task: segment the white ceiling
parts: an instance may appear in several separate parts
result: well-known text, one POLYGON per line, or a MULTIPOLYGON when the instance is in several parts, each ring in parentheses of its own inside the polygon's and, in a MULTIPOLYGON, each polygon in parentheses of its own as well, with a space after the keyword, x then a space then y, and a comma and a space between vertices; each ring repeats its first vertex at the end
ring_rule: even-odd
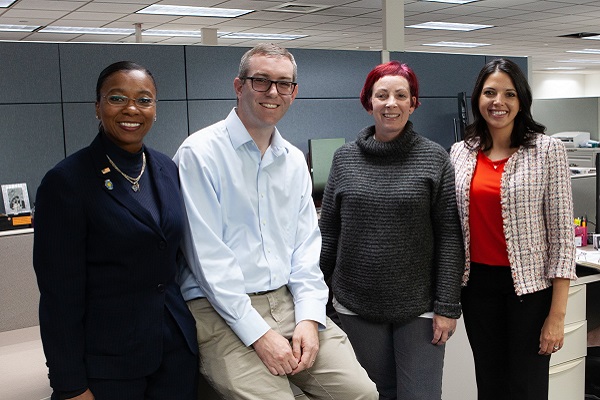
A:
MULTIPOLYGON (((142 29, 197 30, 204 28, 215 28, 220 32, 282 33, 309 35, 305 38, 279 42, 284 46, 291 48, 382 50, 382 1, 377 0, 161 0, 19 0, 8 8, 0 8, 0 24, 21 25, 132 28, 134 23, 142 23, 142 29), (138 10, 152 4, 251 9, 256 11, 233 19, 135 14, 138 10), (294 3, 327 6, 324 10, 311 13, 301 13, 266 11, 283 3, 294 3)), ((600 0, 483 0, 463 5, 457 5, 410 0, 404 0, 405 21, 397 21, 405 26, 432 21, 494 25, 494 27, 470 32, 431 30, 405 28, 405 51, 426 52, 529 56, 533 72, 546 68, 570 66, 585 67, 583 73, 600 72, 600 55, 567 53, 566 50, 600 49, 600 40, 586 40, 559 36, 583 32, 600 33, 600 0), (434 43, 440 41, 489 43, 490 46, 471 49, 422 46, 426 43, 434 43), (577 63, 558 62, 570 59, 583 60, 577 63)), ((126 36, 77 34, 54 34, 34 32, 0 32, 0 40, 19 41, 84 42, 135 42, 135 35, 126 36)), ((186 44, 200 44, 199 38, 142 36, 143 43, 186 44)), ((259 41, 219 38, 218 44, 225 46, 252 46, 259 41)))

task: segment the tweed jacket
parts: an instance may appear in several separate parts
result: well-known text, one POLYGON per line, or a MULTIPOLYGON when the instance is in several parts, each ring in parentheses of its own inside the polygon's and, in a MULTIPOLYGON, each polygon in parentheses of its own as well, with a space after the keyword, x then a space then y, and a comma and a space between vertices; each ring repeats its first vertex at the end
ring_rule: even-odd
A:
MULTIPOLYGON (((503 227, 516 295, 532 293, 549 287, 553 278, 576 279, 575 268, 575 255, 571 179, 564 145, 560 141, 539 133, 535 139, 535 146, 529 148, 521 146, 506 162, 500 185, 501 208, 503 221, 503 227)), ((455 168, 456 178, 456 197, 463 231, 465 250, 465 268, 462 284, 467 285, 470 268, 470 239, 469 216, 470 188, 477 160, 478 144, 469 147, 464 141, 452 145, 450 156, 455 168)))

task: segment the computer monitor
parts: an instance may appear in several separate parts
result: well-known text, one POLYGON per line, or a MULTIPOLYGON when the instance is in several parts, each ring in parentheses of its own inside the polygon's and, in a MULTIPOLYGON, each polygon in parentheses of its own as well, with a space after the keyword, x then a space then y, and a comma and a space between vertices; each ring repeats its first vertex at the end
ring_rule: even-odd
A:
POLYGON ((467 96, 466 92, 459 92, 457 96, 458 110, 457 128, 455 140, 459 141, 463 140, 465 132, 466 127, 470 122, 468 105, 467 100, 467 96))
POLYGON ((345 138, 329 138, 325 139, 308 139, 308 146, 309 150, 308 155, 308 159, 310 172, 313 184, 313 198, 315 201, 320 203, 329 175, 334 153, 341 146, 345 143, 345 138))
POLYGON ((592 224, 596 224, 597 210, 596 186, 597 176, 595 172, 580 172, 578 173, 572 173, 571 179, 573 206, 573 218, 586 217, 590 223, 588 227, 589 233, 593 233, 597 228, 592 229, 592 224))
MULTIPOLYGON (((596 201, 596 217, 593 221, 597 224, 594 228, 594 233, 600 233, 600 200, 598 197, 600 194, 600 153, 596 153, 596 161, 595 165, 596 169, 596 192, 594 198, 596 201)), ((590 230, 588 227, 588 232, 590 230)))

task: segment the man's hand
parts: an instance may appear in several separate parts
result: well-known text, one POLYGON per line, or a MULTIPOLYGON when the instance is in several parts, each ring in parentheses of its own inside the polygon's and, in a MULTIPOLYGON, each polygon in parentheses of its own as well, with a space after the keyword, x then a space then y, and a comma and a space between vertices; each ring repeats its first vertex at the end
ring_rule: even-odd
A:
POLYGON ((292 375, 296 374, 313 366, 317 356, 319 349, 318 322, 307 320, 303 320, 296 325, 292 339, 292 347, 294 356, 298 362, 298 367, 293 370, 292 375))
POLYGON ((284 375, 289 374, 298 367, 298 362, 293 353, 289 341, 270 328, 266 333, 253 343, 253 347, 259 357, 268 369, 274 375, 284 375))

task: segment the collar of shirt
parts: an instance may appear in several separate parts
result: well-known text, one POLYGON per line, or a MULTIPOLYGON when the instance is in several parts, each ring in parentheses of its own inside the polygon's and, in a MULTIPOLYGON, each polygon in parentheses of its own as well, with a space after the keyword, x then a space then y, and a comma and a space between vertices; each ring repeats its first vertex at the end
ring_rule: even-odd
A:
MULTIPOLYGON (((252 141, 255 147, 257 147, 247 130, 238 116, 235 108, 234 107, 225 120, 226 127, 229 133, 233 148, 237 150, 240 147, 252 141)), ((273 156, 276 157, 289 152, 285 141, 276 127, 274 127, 274 131, 272 135, 271 142, 269 149, 273 152, 273 156)))

